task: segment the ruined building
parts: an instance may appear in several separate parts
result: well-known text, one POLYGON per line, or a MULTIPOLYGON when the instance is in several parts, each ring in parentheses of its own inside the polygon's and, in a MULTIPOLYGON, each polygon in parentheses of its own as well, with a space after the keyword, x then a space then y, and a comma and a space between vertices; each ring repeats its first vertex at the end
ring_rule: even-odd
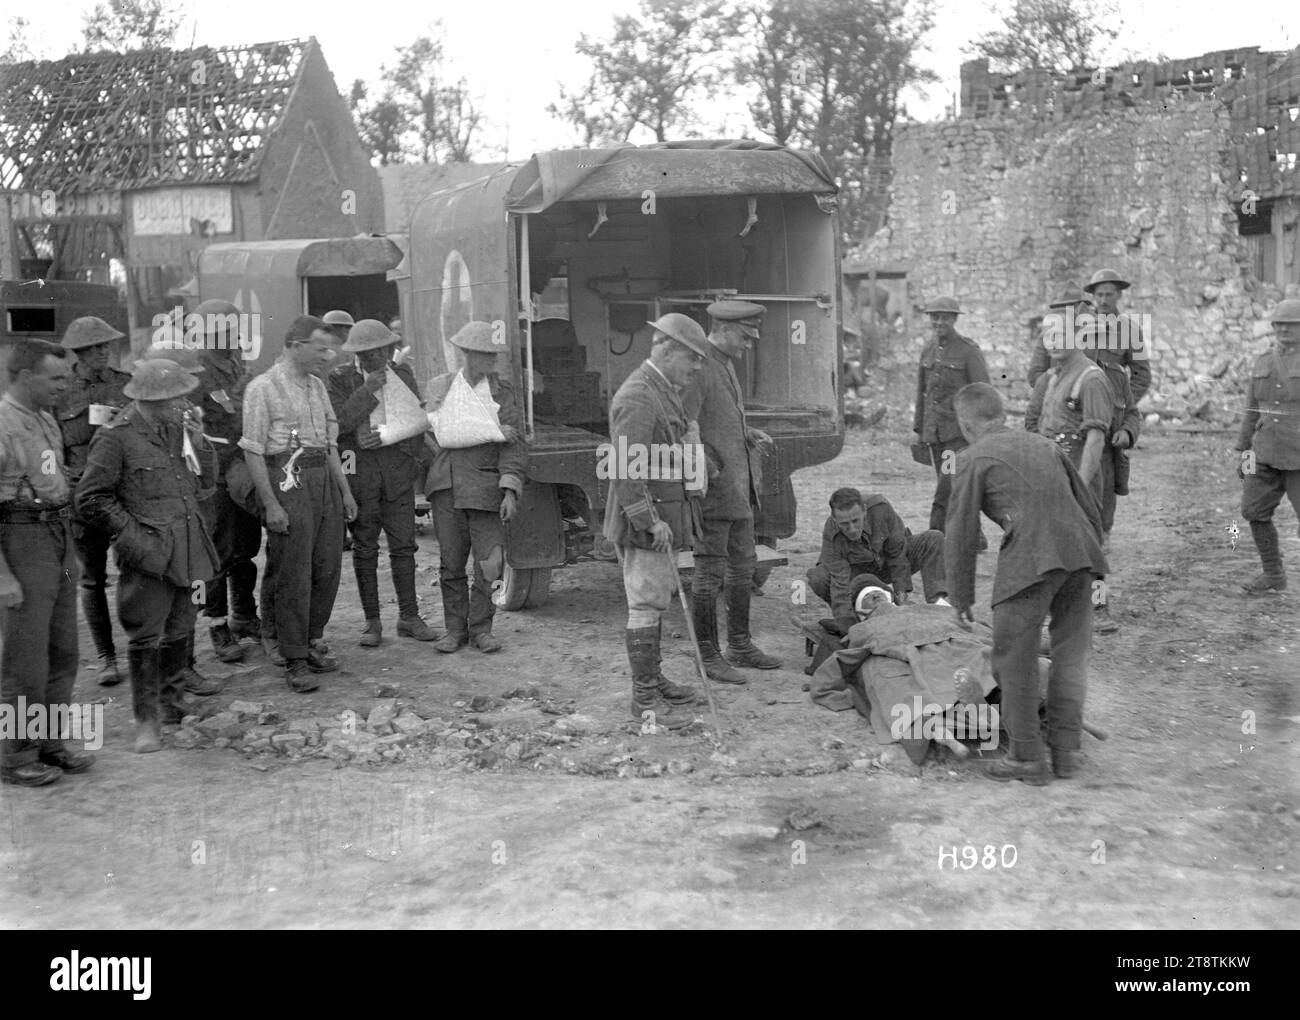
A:
POLYGON ((1112 266, 1134 284, 1125 295, 1124 309, 1149 315, 1153 328, 1156 386, 1142 406, 1177 418, 1197 410, 1229 420, 1239 404, 1242 369, 1268 343, 1267 310, 1282 296, 1300 293, 1300 168, 1300 51, 1266 53, 1255 47, 1159 64, 1144 62, 1062 76, 1039 72, 1010 76, 991 75, 982 60, 963 65, 960 113, 954 121, 900 126, 895 135, 889 223, 845 266, 849 286, 870 289, 870 273, 906 278, 905 286, 891 288, 891 316, 902 312, 903 324, 884 360, 914 363, 927 329, 919 310, 933 294, 956 295, 966 312, 957 327, 985 347, 993 373, 1013 399, 1025 393, 1024 373, 1032 340, 1030 324, 1069 281, 1082 284, 1097 267, 1112 266))
POLYGON ((57 338, 77 311, 50 300, 51 288, 29 286, 33 278, 105 285, 124 292, 126 316, 136 340, 146 342, 152 318, 193 297, 197 258, 208 245, 219 242, 346 236, 383 229, 383 199, 380 182, 315 38, 224 47, 74 54, 59 60, 0 65, 0 278, 23 281, 30 308, 5 303, 4 315, 24 317, 24 324, 0 322, 0 347, 11 332, 57 338))

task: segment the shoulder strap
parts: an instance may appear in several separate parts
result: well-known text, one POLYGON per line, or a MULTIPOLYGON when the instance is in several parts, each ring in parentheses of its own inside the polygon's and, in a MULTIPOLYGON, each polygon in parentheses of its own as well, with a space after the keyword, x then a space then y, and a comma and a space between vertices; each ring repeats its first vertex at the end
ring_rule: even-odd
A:
POLYGON ((646 384, 649 391, 664 418, 665 426, 669 433, 671 442, 675 444, 680 441, 680 437, 673 434, 672 421, 673 420, 665 406, 656 386, 652 380, 646 378, 646 384))
POLYGON ((1078 400, 1084 381, 1091 373, 1098 372, 1105 372, 1096 363, 1090 361, 1088 366, 1082 371, 1076 379, 1072 387, 1070 397, 1071 400, 1078 400))

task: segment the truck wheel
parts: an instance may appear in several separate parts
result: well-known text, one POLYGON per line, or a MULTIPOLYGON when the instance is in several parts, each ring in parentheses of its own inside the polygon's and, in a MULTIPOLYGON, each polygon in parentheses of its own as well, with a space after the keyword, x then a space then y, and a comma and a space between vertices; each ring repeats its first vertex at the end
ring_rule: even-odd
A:
POLYGON ((497 597, 499 608, 508 611, 540 608, 548 602, 551 579, 551 568, 516 569, 506 564, 504 571, 500 593, 497 597))

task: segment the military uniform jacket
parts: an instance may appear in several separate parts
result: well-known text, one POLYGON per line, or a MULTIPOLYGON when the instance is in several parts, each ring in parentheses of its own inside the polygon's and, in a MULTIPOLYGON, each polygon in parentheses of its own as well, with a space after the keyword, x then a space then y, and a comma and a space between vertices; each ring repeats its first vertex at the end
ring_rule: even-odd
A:
POLYGON ((1084 360, 1082 365, 1068 367, 1062 371, 1051 369, 1038 378, 1025 415, 1025 429, 1058 441, 1068 434, 1083 436, 1090 430, 1101 430, 1105 436, 1110 434, 1112 407, 1110 385, 1103 371, 1091 361, 1084 360))
POLYGON ((681 397, 687 420, 698 422, 709 470, 709 484, 703 502, 704 518, 727 520, 743 520, 753 515, 753 507, 759 504, 759 485, 751 458, 753 451, 746 438, 746 428, 741 389, 730 358, 710 342, 708 357, 704 359, 694 384, 681 397))
MULTIPOLYGON (((369 431, 371 414, 379 404, 379 395, 371 393, 364 385, 364 374, 354 364, 333 369, 328 378, 329 397, 338 420, 338 448, 346 471, 350 460, 355 464, 355 472, 349 475, 349 481, 357 491, 378 492, 384 499, 392 500, 411 489, 415 481, 419 457, 424 448, 423 436, 416 436, 392 445, 368 450, 357 446, 357 431, 369 431)), ((393 367, 398 377, 419 400, 420 394, 411 368, 404 363, 393 367)))
MULTIPOLYGON (((1136 444, 1140 432, 1141 418, 1136 405, 1149 389, 1151 381, 1149 350, 1150 339, 1142 333, 1135 319, 1132 323, 1129 349, 1108 349, 1109 339, 1103 340, 1100 348, 1095 344, 1084 349, 1089 358, 1105 371, 1111 390, 1112 412, 1109 433, 1110 438, 1121 428, 1129 432, 1132 443, 1136 444)), ((1041 376, 1051 368, 1050 354, 1041 342, 1035 345, 1028 376, 1029 386, 1034 387, 1041 376)))
POLYGON ((1300 470, 1300 348, 1287 354, 1274 350, 1257 357, 1253 367, 1247 394, 1247 408, 1242 424, 1237 446, 1239 450, 1254 450, 1257 460, 1278 470, 1300 470))
MULTIPOLYGON (((504 487, 521 493, 526 475, 528 455, 519 403, 513 385, 491 373, 488 377, 492 399, 499 405, 498 415, 501 426, 511 425, 520 437, 511 443, 487 443, 460 449, 438 449, 429 472, 427 494, 452 489, 455 509, 500 510, 504 487)), ((445 373, 431 381, 427 407, 431 412, 440 407, 457 373, 445 373)))
POLYGON ((190 587, 195 580, 210 580, 216 572, 218 556, 199 513, 202 479, 189 470, 182 453, 182 431, 179 425, 155 426, 133 402, 99 430, 91 444, 87 467, 75 492, 76 509, 87 522, 112 535, 119 565, 182 587, 190 587))
POLYGON ((199 386, 188 396, 203 412, 203 432, 210 436, 226 440, 225 444, 215 443, 222 481, 233 460, 242 460, 242 452, 237 445, 243 433, 243 397, 248 383, 254 376, 245 370, 242 361, 224 357, 212 358, 204 357, 203 362, 205 370, 197 375, 199 386))
POLYGON ((647 361, 636 368, 622 384, 611 402, 610 421, 610 439, 615 460, 611 471, 603 533, 614 544, 624 547, 652 548, 653 540, 650 530, 659 520, 665 521, 672 530, 674 549, 690 549, 693 543, 695 521, 683 479, 632 478, 629 466, 617 462, 618 450, 662 450, 681 443, 688 424, 680 395, 656 367, 647 361))
POLYGON ((83 375, 79 362, 74 368, 70 383, 56 412, 64 447, 63 454, 69 477, 74 484, 84 471, 91 440, 101 426, 90 424, 90 404, 98 404, 121 408, 130 402, 121 391, 132 376, 108 366, 90 376, 83 375))
POLYGON ((913 430, 920 433, 923 443, 939 444, 963 437, 956 419, 953 401, 955 394, 969 382, 990 382, 987 367, 979 347, 973 340, 959 334, 942 345, 932 338, 923 349, 920 363, 913 430))
POLYGON ((880 494, 868 494, 863 497, 864 524, 862 533, 856 541, 850 539, 840 530, 832 514, 823 527, 821 553, 818 563, 829 575, 832 615, 838 617, 853 616, 852 577, 864 573, 887 573, 891 585, 897 585, 904 591, 912 591, 911 571, 906 554, 906 529, 901 519, 887 500, 880 494))
POLYGON ((1125 408, 1130 404, 1135 407, 1149 389, 1151 383, 1150 356, 1150 338, 1142 334, 1137 318, 1121 314, 1127 321, 1129 342, 1127 347, 1121 342, 1125 334, 1115 324, 1110 329, 1115 335, 1098 340, 1094 349, 1085 351, 1106 373, 1112 387, 1116 412, 1115 427, 1120 427, 1125 408))
POLYGON ((1087 568, 1102 576, 1108 571, 1101 549, 1102 525, 1099 500, 1083 482, 1063 450, 1045 437, 1001 426, 958 453, 945 530, 945 563, 953 605, 962 609, 974 603, 976 555, 981 511, 1004 530, 991 601, 994 606, 1038 582, 1052 570, 1074 571, 1087 568))

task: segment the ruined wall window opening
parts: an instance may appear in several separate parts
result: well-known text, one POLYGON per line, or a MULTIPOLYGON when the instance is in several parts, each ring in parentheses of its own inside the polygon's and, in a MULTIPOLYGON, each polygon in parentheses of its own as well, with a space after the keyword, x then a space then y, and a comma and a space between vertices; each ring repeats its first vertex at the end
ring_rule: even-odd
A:
POLYGON ((1256 203, 1251 213, 1246 213, 1238 206, 1239 235, 1244 239, 1244 244, 1254 277, 1262 282, 1273 282, 1276 247, 1276 239, 1272 233, 1273 203, 1261 201, 1256 203))
POLYGON ((1271 232, 1272 211, 1273 206, 1272 202, 1261 201, 1255 204, 1254 212, 1250 214, 1238 210, 1239 230, 1239 235, 1245 237, 1267 234, 1271 232))

